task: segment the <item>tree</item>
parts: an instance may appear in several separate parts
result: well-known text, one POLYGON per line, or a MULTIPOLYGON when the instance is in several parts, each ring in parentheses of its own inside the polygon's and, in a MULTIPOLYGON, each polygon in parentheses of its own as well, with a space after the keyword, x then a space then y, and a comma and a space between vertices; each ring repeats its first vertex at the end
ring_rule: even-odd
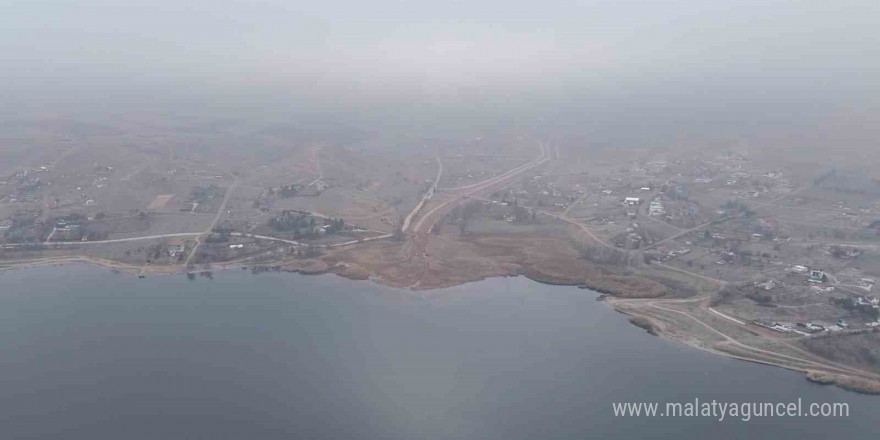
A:
POLYGON ((280 196, 283 198, 290 198, 296 196, 298 189, 295 184, 290 184, 292 185, 288 185, 281 187, 280 192, 280 196))
POLYGON ((315 258, 321 255, 321 251, 319 247, 315 246, 316 245, 308 244, 304 250, 302 255, 307 258, 315 258))
POLYGON ((460 230, 461 234, 466 234, 468 222, 481 210, 481 203, 477 202, 470 202, 464 206, 461 212, 461 216, 462 220, 460 224, 460 230))
POLYGON ((395 231, 394 235, 392 236, 392 240, 399 242, 400 242, 404 241, 406 236, 401 227, 398 227, 395 231))

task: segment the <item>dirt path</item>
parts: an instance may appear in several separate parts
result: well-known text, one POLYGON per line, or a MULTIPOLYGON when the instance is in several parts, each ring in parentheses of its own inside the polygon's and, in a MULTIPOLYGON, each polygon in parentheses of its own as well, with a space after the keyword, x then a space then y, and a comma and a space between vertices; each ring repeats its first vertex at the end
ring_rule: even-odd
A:
POLYGON ((603 246, 609 248, 614 249, 618 249, 594 233, 591 228, 578 221, 564 215, 560 215, 552 213, 545 211, 538 211, 542 214, 555 218, 559 220, 576 226, 589 236, 593 240, 603 246))
POLYGON ((697 273, 678 268, 661 263, 652 263, 656 266, 662 267, 666 269, 681 273, 697 278, 711 282, 717 284, 721 287, 725 287, 729 282, 723 280, 711 277, 697 273))
POLYGON ((806 374, 819 372, 850 380, 856 380, 869 390, 880 389, 880 374, 845 365, 823 358, 797 347, 785 338, 774 338, 749 330, 750 324, 715 310, 709 306, 710 295, 704 295, 686 299, 632 299, 610 298, 609 303, 618 310, 630 315, 641 316, 659 325, 664 330, 661 335, 699 349, 724 356, 798 371, 806 374), (747 344, 732 336, 717 326, 700 318, 691 311, 674 308, 676 304, 683 305, 719 318, 743 328, 756 337, 767 342, 771 346, 775 344, 788 351, 802 355, 797 356, 747 344), (721 342, 712 343, 700 337, 700 333, 693 330, 682 330, 688 327, 685 323, 678 324, 677 319, 683 319, 697 324, 709 334, 721 338, 721 342), (680 334, 667 328, 668 324, 679 328, 680 334), (657 310, 667 313, 655 316, 650 310, 657 310), (736 347, 731 351, 721 349, 724 347, 736 347))
POLYGON ((723 318, 731 321, 743 326, 744 326, 748 325, 746 323, 742 321, 725 314, 718 311, 710 307, 707 310, 723 318))
MULTIPOLYGON (((751 352, 757 353, 772 361, 760 360, 764 363, 769 363, 777 366, 794 369, 790 362, 800 363, 802 367, 801 371, 807 371, 811 369, 818 369, 828 371, 832 373, 850 375, 869 379, 875 381, 880 381, 880 375, 846 366, 840 365, 830 361, 816 361, 788 355, 771 351, 745 344, 739 341, 700 319, 687 312, 657 305, 657 301, 648 303, 649 307, 681 315, 699 324, 711 332, 723 338, 726 343, 751 352)), ((815 356, 805 353, 812 357, 815 356)))
POLYGON ((208 228, 203 232, 195 237, 196 242, 185 261, 184 266, 188 268, 190 265, 191 259, 196 255, 197 251, 201 244, 201 238, 203 235, 210 234, 214 229, 224 213, 228 202, 231 196, 239 182, 239 178, 236 178, 227 190, 223 200, 216 214, 208 228))

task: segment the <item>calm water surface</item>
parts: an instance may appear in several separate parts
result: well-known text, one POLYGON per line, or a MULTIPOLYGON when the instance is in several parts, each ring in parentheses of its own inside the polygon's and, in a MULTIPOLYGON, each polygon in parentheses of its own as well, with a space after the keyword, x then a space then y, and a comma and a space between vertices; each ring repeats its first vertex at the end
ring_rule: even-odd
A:
POLYGON ((798 373, 713 356, 645 334, 583 289, 542 285, 523 278, 500 278, 422 294, 328 276, 312 277, 281 273, 254 275, 244 271, 216 272, 213 279, 188 280, 183 276, 137 278, 81 265, 0 272, 0 439, 504 439, 665 438, 688 439, 756 437, 782 439, 873 437, 880 426, 880 399, 807 383, 798 373), (713 421, 706 418, 614 418, 611 401, 690 401, 697 397, 703 400, 787 402, 801 398, 808 402, 849 402, 851 415, 844 419, 765 419, 713 421))

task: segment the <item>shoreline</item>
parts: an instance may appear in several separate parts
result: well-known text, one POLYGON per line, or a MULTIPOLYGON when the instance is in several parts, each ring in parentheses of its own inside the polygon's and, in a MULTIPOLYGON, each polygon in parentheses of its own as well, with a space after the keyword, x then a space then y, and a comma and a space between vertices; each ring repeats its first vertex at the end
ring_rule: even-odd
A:
POLYGON ((681 299, 667 299, 655 297, 630 297, 617 295, 591 287, 589 282, 574 282, 570 280, 552 278, 534 271, 516 271, 506 274, 492 274, 442 286, 421 287, 396 285, 384 277, 367 274, 362 271, 353 270, 353 265, 340 262, 331 266, 322 261, 318 264, 291 264, 295 262, 314 262, 314 260, 303 261, 299 260, 260 264, 249 263, 244 260, 216 263, 209 269, 187 271, 185 265, 153 266, 138 266, 87 256, 63 256, 4 262, 0 260, 0 272, 7 270, 26 269, 30 267, 59 266, 79 263, 141 277, 152 275, 167 276, 185 274, 198 274, 210 272, 240 269, 262 270, 266 272, 280 271, 308 276, 330 274, 355 281, 370 281, 386 287, 414 291, 436 290, 498 277, 511 276, 522 276, 538 283, 554 286, 576 287, 597 292, 597 299, 607 304, 611 309, 629 317, 629 323, 644 330, 649 334, 685 345, 712 354, 752 363, 781 368, 800 373, 811 383, 819 385, 833 385, 845 390, 859 394, 880 395, 880 381, 871 381, 861 377, 807 368, 774 361, 757 356, 746 356, 741 353, 730 352, 703 345, 698 340, 667 331, 657 318, 622 307, 628 302, 645 301, 649 304, 655 301, 694 301, 701 298, 681 299))
POLYGON ((705 346, 690 339, 663 331, 663 326, 658 324, 656 320, 652 317, 626 310, 614 303, 621 298, 606 296, 604 302, 610 302, 610 306, 617 312, 629 317, 629 321, 632 325, 644 329, 648 334, 671 341, 681 343, 695 349, 708 353, 747 362, 785 369, 791 371, 801 373, 806 381, 819 385, 833 385, 850 392, 871 395, 880 395, 880 381, 871 381, 859 377, 841 374, 836 374, 792 365, 761 358, 757 356, 753 357, 746 356, 705 346))

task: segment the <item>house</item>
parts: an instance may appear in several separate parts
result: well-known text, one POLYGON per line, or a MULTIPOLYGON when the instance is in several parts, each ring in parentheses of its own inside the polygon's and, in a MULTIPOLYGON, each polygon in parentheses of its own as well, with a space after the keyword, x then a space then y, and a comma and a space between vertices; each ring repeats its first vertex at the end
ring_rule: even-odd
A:
POLYGON ((761 283, 756 281, 755 284, 756 287, 761 287, 765 289, 766 290, 773 290, 778 284, 776 280, 770 279, 765 282, 761 283))
POLYGON ((811 291, 819 294, 826 293, 830 293, 834 291, 835 287, 831 286, 823 288, 823 287, 815 285, 811 285, 813 286, 810 286, 811 291))
POLYGON ((651 216, 655 216, 664 214, 665 212, 664 208, 662 204, 659 200, 655 200, 650 203, 649 208, 649 215, 651 216))
POLYGON ((184 253, 186 246, 186 241, 181 239, 174 239, 168 241, 167 248, 167 252, 170 257, 175 257, 184 253))
POLYGON ((634 197, 626 197, 624 203, 631 206, 639 205, 641 202, 640 198, 634 197))
POLYGON ((789 325, 782 323, 774 322, 770 328, 777 331, 782 332, 792 332, 793 330, 790 325, 789 325))
POLYGON ((0 220, 0 230, 6 230, 10 229, 13 225, 13 221, 10 219, 3 219, 5 220, 0 220))
POLYGON ((821 331, 825 331, 825 327, 821 325, 813 323, 807 323, 806 326, 807 329, 814 332, 821 331))
POLYGON ((810 269, 809 281, 814 282, 826 282, 828 278, 824 271, 819 269, 810 269))

